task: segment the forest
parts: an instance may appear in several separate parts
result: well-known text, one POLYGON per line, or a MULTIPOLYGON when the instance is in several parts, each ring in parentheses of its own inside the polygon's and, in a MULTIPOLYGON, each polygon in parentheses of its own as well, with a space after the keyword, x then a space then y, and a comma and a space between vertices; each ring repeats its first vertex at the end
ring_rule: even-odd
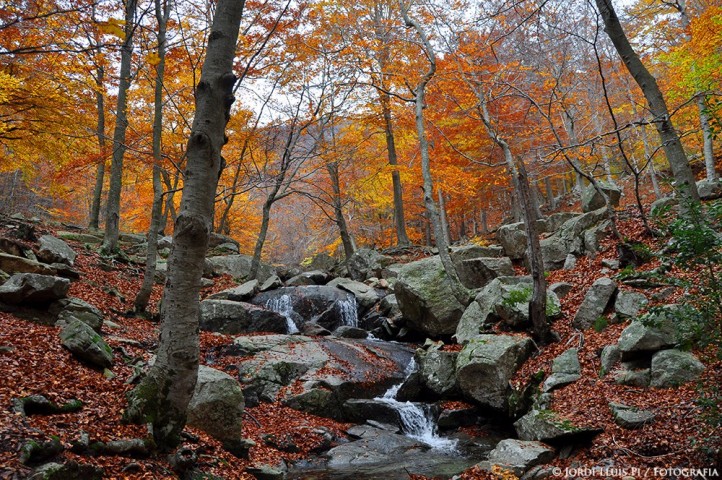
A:
POLYGON ((9 412, 0 419, 0 478, 376 479, 715 478, 722 465, 722 287, 722 199, 721 161, 722 2, 697 0, 428 0, 189 0, 31 0, 0 5, 0 366, 8 375, 0 399, 9 412))

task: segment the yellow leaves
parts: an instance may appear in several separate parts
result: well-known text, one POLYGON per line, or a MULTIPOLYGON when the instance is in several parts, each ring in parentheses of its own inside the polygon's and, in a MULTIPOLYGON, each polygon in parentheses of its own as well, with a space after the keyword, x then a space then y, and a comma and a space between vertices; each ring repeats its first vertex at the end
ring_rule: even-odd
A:
POLYGON ((160 62, 160 58, 157 52, 150 52, 150 53, 146 55, 146 61, 149 65, 153 67, 157 66, 160 62))
POLYGON ((125 30, 124 32, 125 21, 121 19, 110 18, 106 21, 99 22, 97 23, 98 29, 101 33, 114 36, 122 40, 126 39, 125 38, 125 30))

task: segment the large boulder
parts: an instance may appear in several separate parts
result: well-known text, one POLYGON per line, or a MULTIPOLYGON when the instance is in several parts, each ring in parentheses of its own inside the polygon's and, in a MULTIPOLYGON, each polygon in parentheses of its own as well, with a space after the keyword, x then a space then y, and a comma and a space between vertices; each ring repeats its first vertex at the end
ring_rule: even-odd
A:
POLYGON ((67 294, 70 284, 70 280, 60 277, 29 273, 16 273, 9 278, 0 288, 0 302, 12 304, 23 304, 36 306, 39 304, 46 304, 64 298, 67 294))
POLYGON ((341 277, 337 277, 326 284, 331 287, 335 287, 353 294, 359 307, 359 314, 362 315, 373 306, 382 298, 383 294, 382 292, 371 286, 361 282, 341 277))
POLYGON ((258 280, 250 280, 240 285, 222 291, 209 296, 208 299, 218 300, 245 301, 250 299, 258 292, 259 286, 258 280))
POLYGON ((573 254, 582 254, 585 252, 584 239, 584 231, 597 226, 607 218, 607 213, 605 208, 601 208, 572 218, 563 223, 559 229, 558 235, 566 247, 567 251, 573 254))
POLYGON ((528 470, 537 465, 549 462, 554 458, 555 454, 554 449, 540 442, 511 439, 507 439, 499 442, 494 450, 489 453, 489 462, 492 467, 496 466, 514 473, 517 477, 521 477, 528 470))
POLYGON ((478 257, 455 262, 456 267, 459 278, 464 286, 470 289, 482 288, 495 278, 502 276, 512 276, 515 274, 512 263, 509 257, 478 257))
POLYGON ((711 200, 716 199, 722 197, 722 179, 712 180, 704 179, 697 182, 697 188, 699 193, 700 199, 705 200, 711 200))
POLYGON ((409 263, 401 267, 394 289, 401 311, 409 327, 432 337, 454 334, 465 307, 454 296, 451 284, 439 257, 435 256, 409 263))
POLYGON ((0 252, 0 270, 10 274, 17 273, 26 273, 44 275, 54 275, 58 272, 55 268, 37 261, 22 257, 0 252))
POLYGON ((201 365, 198 372, 198 378, 193 395, 187 408, 188 424, 201 430, 223 443, 229 450, 233 450, 240 443, 242 432, 242 418, 245 406, 243 393, 237 380, 225 373, 209 367, 201 365))
POLYGON ((113 355, 112 350, 96 331, 85 323, 75 317, 61 329, 59 335, 63 346, 79 359, 97 367, 104 368, 110 368, 113 364, 113 355))
MULTIPOLYGON (((463 343, 488 330, 494 323, 501 322, 512 328, 526 328, 530 323, 528 306, 532 296, 533 288, 531 277, 513 277, 509 276, 495 278, 479 292, 474 300, 465 311, 458 324, 455 336, 459 343, 463 343)), ((547 318, 556 318, 561 315, 561 307, 558 297, 551 291, 547 291, 547 318)))
POLYGON ((661 388, 677 387, 683 384, 697 379, 704 370, 704 366, 694 354, 674 349, 657 352, 652 358, 651 369, 651 379, 650 386, 661 388))
POLYGON ((554 359, 552 363, 552 373, 545 381, 542 388, 543 392, 548 392, 554 389, 573 383, 581 378, 581 368, 578 356, 578 350, 572 347, 554 359))
MULTIPOLYGON (((217 275, 226 274, 230 275, 235 278, 245 279, 249 276, 251 267, 252 257, 247 255, 242 255, 226 255, 207 257, 206 262, 212 273, 217 275)), ((273 267, 265 263, 261 263, 257 277, 260 282, 264 281, 276 273, 273 267)))
POLYGON ((367 248, 360 248, 353 253, 347 262, 348 272, 352 279, 359 281, 363 281, 369 278, 374 277, 380 278, 384 269, 394 262, 393 258, 386 255, 381 254, 375 250, 367 248))
POLYGON ((553 410, 541 410, 533 409, 514 423, 515 429, 519 438, 523 440, 534 441, 552 442, 556 444, 558 442, 572 442, 591 437, 601 432, 601 429, 593 427, 585 427, 576 425, 553 410))
MULTIPOLYGON (((582 192, 582 210, 586 213, 605 207, 605 201, 603 195, 599 193, 593 184, 589 184, 582 192)), ((618 207, 622 192, 618 186, 608 182, 601 181, 597 181, 597 183, 603 193, 607 196, 612 207, 618 207)))
POLYGON ((474 244, 467 244, 469 245, 455 246, 450 247, 450 255, 454 263, 457 264, 466 260, 477 258, 496 258, 504 256, 504 249, 498 245, 482 246, 474 244))
POLYGON ((62 263, 71 266, 73 265, 76 257, 76 254, 70 246, 64 241, 50 235, 44 235, 39 238, 39 248, 37 254, 38 259, 45 263, 51 264, 54 263, 62 263))
POLYGON ((257 332, 289 333, 289 325, 287 319, 281 314, 249 303, 226 300, 214 300, 208 299, 200 302, 200 314, 199 325, 202 330, 217 332, 231 335, 244 333, 257 332))
POLYGON ((456 375, 460 390, 466 398, 475 402, 484 407, 500 411, 506 411, 508 407, 507 403, 510 392, 509 382, 518 368, 531 354, 533 347, 533 343, 529 338, 517 336, 501 335, 480 335, 470 341, 459 353, 456 363, 456 375))
MULTIPOLYGON (((565 243, 560 237, 554 235, 540 240, 540 246, 542 255, 544 270, 549 271, 558 270, 563 268, 567 259, 569 252, 565 243)), ((529 261, 527 257, 527 264, 529 261)))
POLYGON ((573 321, 573 326, 579 329, 584 330, 590 327, 596 322, 599 317, 603 315, 607 308, 611 303, 617 291, 617 285, 613 280, 607 277, 603 277, 596 280, 588 290, 583 301, 579 307, 573 321))
POLYGON ((343 403, 352 398, 372 398, 385 392, 389 387, 402 381, 405 377, 405 371, 413 355, 411 348, 397 343, 347 339, 332 337, 311 338, 302 336, 261 336, 257 337, 246 337, 237 345, 245 352, 255 351, 254 356, 239 364, 239 376, 248 405, 253 405, 260 401, 282 401, 293 408, 328 417, 344 418, 343 403), (283 388, 293 384, 293 389, 283 388))
POLYGON ((625 290, 620 290, 617 295, 614 305, 614 310, 618 319, 622 319, 635 318, 643 307, 647 305, 648 301, 647 297, 643 294, 638 292, 625 290))
POLYGON ((497 232, 497 239, 503 248, 506 255, 513 260, 519 260, 524 258, 527 246, 527 239, 525 225, 522 221, 517 223, 507 224, 500 227, 497 232))
POLYGON ((675 346, 680 340, 678 333, 677 324, 681 322, 684 317, 678 305, 666 305, 644 316, 643 321, 635 320, 622 331, 617 345, 626 358, 644 352, 655 352, 659 350, 675 346))
POLYGON ((61 326, 70 322, 73 318, 77 318, 87 324, 97 332, 101 331, 104 320, 104 315, 98 308, 78 298, 67 298, 59 301, 57 307, 61 308, 58 317, 56 325, 61 326))
POLYGON ((291 319, 300 331, 307 324, 319 325, 327 330, 332 331, 342 325, 358 326, 358 312, 355 294, 330 285, 324 286, 308 286, 286 287, 259 293, 250 302, 254 304, 278 312, 291 319))
POLYGON ((443 351, 437 348, 433 348, 426 351, 422 350, 418 350, 415 357, 418 368, 418 375, 422 385, 424 387, 435 395, 441 397, 449 396, 458 390, 455 367, 458 352, 448 351, 443 351))

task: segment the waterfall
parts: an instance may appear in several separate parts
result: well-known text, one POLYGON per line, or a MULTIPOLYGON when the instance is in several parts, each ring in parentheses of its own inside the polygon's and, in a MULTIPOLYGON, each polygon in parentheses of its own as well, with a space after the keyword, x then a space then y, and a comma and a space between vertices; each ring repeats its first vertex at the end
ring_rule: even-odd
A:
POLYGON ((339 301, 338 303, 340 314, 342 324, 347 326, 358 327, 358 312, 356 299, 354 295, 350 295, 348 299, 339 301))
MULTIPOLYGON (((389 388, 382 397, 377 397, 375 400, 385 403, 393 408, 398 412, 402 425, 403 432, 409 437, 427 444, 434 449, 454 452, 458 441, 444 438, 438 435, 437 426, 435 422, 429 405, 409 402, 401 402, 395 399, 396 395, 404 381, 389 388)), ((407 377, 416 370, 416 365, 414 357, 404 371, 407 377)))
POLYGON ((266 308, 270 310, 278 313, 284 316, 286 319, 288 330, 288 334, 298 333, 299 329, 298 328, 293 320, 291 315, 293 311, 292 301, 290 295, 284 294, 279 297, 271 298, 266 302, 266 308))

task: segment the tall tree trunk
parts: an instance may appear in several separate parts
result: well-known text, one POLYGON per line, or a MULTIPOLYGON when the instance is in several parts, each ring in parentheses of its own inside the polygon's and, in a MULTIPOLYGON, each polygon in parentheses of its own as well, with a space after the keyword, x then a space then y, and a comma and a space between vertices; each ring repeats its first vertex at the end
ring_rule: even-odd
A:
POLYGON ((99 224, 100 211, 105 173, 105 148, 106 144, 105 135, 105 100, 103 91, 105 72, 102 66, 96 67, 96 88, 97 122, 96 133, 100 155, 100 158, 96 170, 96 175, 90 212, 89 225, 90 229, 99 229, 99 224))
POLYGON ((121 61, 116 113, 116 123, 113 138, 113 153, 111 163, 110 182, 109 187, 104 235, 101 251, 107 254, 117 254, 118 247, 120 212, 120 201, 122 186, 123 160, 126 149, 126 132, 128 124, 127 111, 127 97, 131 82, 131 69, 137 0, 126 0, 125 7, 125 38, 121 50, 121 61))
POLYGON ((257 278, 260 267, 263 247, 266 239, 270 222, 270 214, 271 208, 275 200, 275 193, 273 196, 269 196, 262 207, 262 219, 259 232, 255 246, 250 268, 249 279, 253 279, 257 278))
POLYGON ((444 240, 448 246, 451 242, 450 232, 444 197, 443 190, 439 187, 437 192, 439 201, 439 206, 441 226, 442 231, 444 235, 444 240))
POLYGON ((550 176, 546 176, 544 179, 545 188, 547 199, 547 204, 550 210, 555 210, 557 207, 556 198, 554 194, 553 188, 550 176))
POLYGON ((134 302, 134 310, 139 313, 146 310, 155 280, 157 253, 158 235, 161 229, 163 198, 163 189, 161 179, 161 170, 162 154, 161 147, 162 131, 163 89, 166 48, 166 29, 171 7, 167 0, 155 0, 155 10, 158 23, 158 54, 159 62, 156 68, 156 73, 154 97, 154 113, 152 146, 153 150, 153 172, 152 176, 153 192, 153 201, 151 211, 151 220, 147 238, 146 263, 143 282, 134 302))
POLYGON ((395 228, 398 246, 407 246, 411 244, 406 231, 406 226, 403 199, 403 190, 400 175, 397 169, 398 163, 393 127, 390 104, 389 94, 381 92, 380 97, 384 121, 384 126, 388 158, 388 162, 392 169, 391 174, 392 178, 393 194, 394 216, 395 228))
POLYGON ((355 243, 348 229, 348 226, 343 211, 343 205, 340 186, 338 167, 338 162, 329 162, 326 167, 330 177, 333 195, 333 205, 335 221, 339 229, 339 233, 342 241, 346 261, 348 261, 354 253, 356 249, 355 243))
POLYGON ((611 0, 595 0, 597 6, 605 25, 605 30, 626 67, 641 89, 654 116, 653 120, 658 132, 669 164, 674 175, 676 192, 687 202, 682 202, 684 207, 693 202, 699 202, 699 197, 694 176, 680 140, 673 123, 664 98, 655 79, 643 64, 626 37, 613 6, 611 0))
POLYGON ((125 418, 152 424, 155 441, 162 450, 179 445, 181 433, 186 421, 186 410, 195 388, 199 361, 198 323, 200 282, 211 229, 214 198, 222 164, 221 149, 226 142, 225 127, 230 117, 230 109, 234 99, 232 93, 236 78, 232 72, 235 49, 244 2, 235 0, 218 0, 200 80, 196 90, 195 114, 187 149, 188 157, 180 213, 175 224, 168 274, 161 311, 161 330, 156 362, 138 386, 130 393, 125 418))
POLYGON ((449 281, 453 294, 461 304, 468 305, 470 292, 462 284, 449 253, 449 248, 442 225, 441 217, 433 196, 434 192, 430 166, 429 146, 425 130, 425 121, 423 112, 425 107, 425 91, 426 87, 433 77, 436 71, 436 57, 432 46, 418 21, 409 17, 407 8, 402 1, 400 6, 402 17, 406 26, 414 29, 419 36, 429 64, 429 69, 424 74, 413 91, 415 99, 415 121, 420 150, 423 183, 424 201, 428 217, 432 226, 440 258, 449 281))

